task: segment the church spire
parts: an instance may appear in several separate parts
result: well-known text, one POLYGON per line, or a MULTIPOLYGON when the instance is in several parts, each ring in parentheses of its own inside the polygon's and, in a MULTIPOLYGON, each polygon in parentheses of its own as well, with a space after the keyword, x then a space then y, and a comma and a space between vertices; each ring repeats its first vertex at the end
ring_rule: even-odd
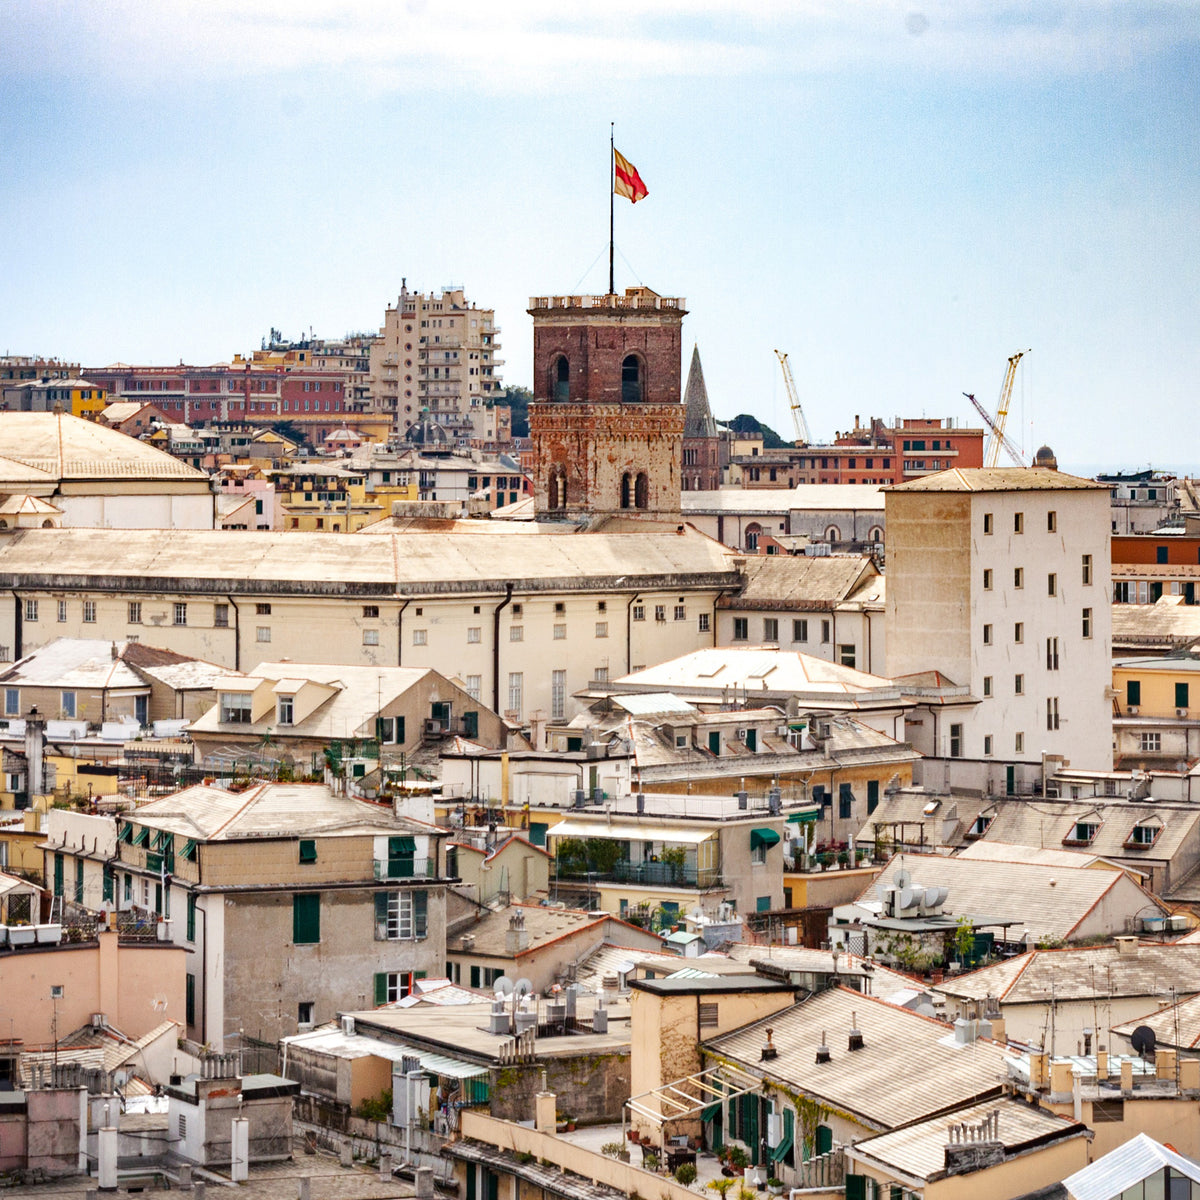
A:
POLYGON ((697 344, 694 348, 685 393, 685 413, 684 438, 715 438, 717 434, 716 423, 711 412, 697 344))

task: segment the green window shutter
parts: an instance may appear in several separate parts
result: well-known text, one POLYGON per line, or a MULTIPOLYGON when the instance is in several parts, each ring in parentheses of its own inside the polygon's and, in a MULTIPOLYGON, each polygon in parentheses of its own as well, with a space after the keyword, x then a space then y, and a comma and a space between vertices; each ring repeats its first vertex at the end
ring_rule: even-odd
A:
POLYGON ((385 892, 376 892, 374 895, 374 910, 375 920, 377 927, 381 926, 386 929, 386 925, 388 917, 389 901, 389 893, 385 892))
POLYGON ((54 895, 61 898, 64 893, 64 860, 62 854, 55 854, 54 861, 54 895))
POLYGON ((320 893, 294 893, 293 898, 293 944, 314 944, 320 942, 320 893))
POLYGON ((311 839, 302 839, 299 843, 299 863, 311 863, 317 861, 317 848, 316 841, 311 839))
POLYGON ((115 881, 113 871, 111 865, 105 864, 103 868, 102 881, 102 902, 113 902, 115 898, 115 881))
POLYGON ((477 1200, 477 1175, 478 1169, 477 1164, 468 1161, 465 1165, 466 1182, 465 1193, 465 1200, 477 1200))
POLYGON ((867 811, 868 815, 872 814, 878 806, 879 800, 879 780, 869 780, 867 783, 867 811))
POLYGON ((478 989, 481 983, 480 978, 480 969, 478 965, 472 965, 470 968, 470 987, 478 989))
POLYGON ((412 878, 414 873, 415 840, 411 837, 389 837, 388 842, 388 878, 412 878))
POLYGON ((771 898, 768 894, 767 896, 761 896, 756 898, 756 912, 769 912, 771 909, 771 898))
POLYGON ((147 845, 149 836, 149 830, 145 827, 141 827, 136 830, 132 837, 132 844, 136 846, 143 846, 147 845))
POLYGON ((161 882, 155 885, 155 910, 158 915, 163 915, 163 890, 161 882))
POLYGON ((196 897, 194 893, 189 892, 187 896, 186 921, 186 937, 188 941, 194 942, 196 939, 196 897))
POLYGON ((131 843, 133 832, 133 826, 128 823, 122 824, 119 836, 119 840, 126 843, 131 843))
POLYGON ((1175 707, 1180 708, 1185 708, 1189 707, 1189 685, 1185 682, 1178 682, 1174 685, 1175 701, 1175 707))
POLYGON ((867 1195, 866 1186, 867 1178, 861 1175, 847 1174, 845 1178, 845 1194, 846 1200, 866 1200, 867 1195))
POLYGON ((77 904, 83 904, 84 898, 84 863, 82 859, 76 859, 76 866, 75 893, 74 897, 77 904))
POLYGON ((190 973, 185 976, 185 1024, 190 1027, 195 1025, 195 1002, 196 980, 195 975, 190 973))
POLYGON ((425 979, 427 974, 424 970, 414 972, 414 979, 425 979))
POLYGON ((387 1003, 388 977, 386 973, 376 973, 374 976, 374 1002, 377 1007, 387 1003))
POLYGON ((546 844, 546 835, 548 828, 548 823, 536 822, 531 822, 528 832, 528 839, 533 845, 545 848, 546 844))
POLYGON ((1140 681, 1136 680, 1128 680, 1126 684, 1126 701, 1127 705, 1140 705, 1141 701, 1140 694, 1140 681))
POLYGON ((833 1130, 828 1126, 820 1123, 816 1130, 816 1154, 819 1156, 828 1153, 832 1150, 833 1140, 833 1130))
POLYGON ((414 933, 417 938, 425 938, 427 934, 428 902, 428 892, 424 890, 417 890, 412 893, 413 903, 413 913, 414 933))
POLYGON ((187 861, 196 861, 197 855, 197 845, 195 840, 190 839, 185 842, 180 856, 187 861))
POLYGON ((464 736, 471 738, 478 738, 478 711, 469 711, 462 714, 464 736))

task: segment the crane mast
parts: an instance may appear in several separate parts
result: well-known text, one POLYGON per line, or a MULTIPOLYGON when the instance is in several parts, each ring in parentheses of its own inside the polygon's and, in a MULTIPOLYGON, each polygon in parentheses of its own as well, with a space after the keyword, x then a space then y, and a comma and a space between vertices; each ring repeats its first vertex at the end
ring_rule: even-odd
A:
MULTIPOLYGON (((1008 359, 1007 369, 1001 391, 995 418, 987 422, 992 433, 985 451, 983 464, 985 468, 993 468, 997 466, 1000 450, 1002 446, 1012 455, 1013 450, 1009 441, 1005 436, 1005 428, 1017 365, 1027 351, 1018 351, 1008 359)), ((1017 460, 1021 466, 1020 458, 1018 453, 1017 460)))
POLYGON ((782 369, 798 444, 807 445, 811 443, 811 437, 798 396, 787 353, 775 349, 776 354, 782 369))

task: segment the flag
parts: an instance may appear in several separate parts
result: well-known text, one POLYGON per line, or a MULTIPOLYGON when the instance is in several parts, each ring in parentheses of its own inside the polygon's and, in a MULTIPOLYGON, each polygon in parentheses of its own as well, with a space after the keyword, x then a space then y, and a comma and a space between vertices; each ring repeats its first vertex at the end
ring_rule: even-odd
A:
POLYGON ((635 167, 614 148, 614 193, 627 198, 634 203, 648 195, 648 190, 635 167))

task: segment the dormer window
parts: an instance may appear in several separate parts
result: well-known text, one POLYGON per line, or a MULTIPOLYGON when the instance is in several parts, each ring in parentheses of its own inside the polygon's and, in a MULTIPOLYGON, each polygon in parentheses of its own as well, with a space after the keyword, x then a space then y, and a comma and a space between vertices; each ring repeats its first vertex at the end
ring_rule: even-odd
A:
POLYGON ((289 695, 282 695, 278 697, 277 710, 277 720, 280 725, 293 725, 294 703, 294 697, 289 695))
POLYGON ((1099 823, 1094 818, 1086 818, 1077 821, 1074 826, 1070 835, 1062 840, 1064 845, 1083 846, 1090 845, 1096 836, 1100 827, 1099 823))
POLYGON ((967 832, 966 837, 972 839, 982 838, 986 833, 993 821, 995 816, 994 812, 987 812, 979 814, 970 828, 967 832))
POLYGON ((1124 845, 1128 848, 1148 848, 1154 844, 1162 829, 1162 825, 1153 821, 1140 822, 1133 827, 1124 845))

